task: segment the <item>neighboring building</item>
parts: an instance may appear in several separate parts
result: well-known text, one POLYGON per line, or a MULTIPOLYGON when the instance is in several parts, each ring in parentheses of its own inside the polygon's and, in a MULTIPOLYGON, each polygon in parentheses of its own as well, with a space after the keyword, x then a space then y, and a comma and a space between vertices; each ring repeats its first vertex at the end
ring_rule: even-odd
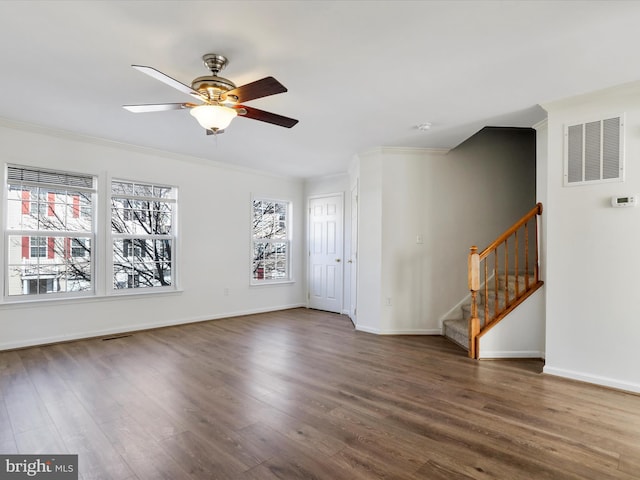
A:
POLYGON ((7 228, 11 233, 8 238, 8 279, 7 292, 9 296, 41 294, 59 292, 79 292, 92 290, 91 247, 93 234, 92 201, 92 192, 66 190, 63 185, 51 185, 45 188, 40 181, 17 179, 18 174, 24 173, 24 169, 9 166, 9 176, 7 210, 7 228))

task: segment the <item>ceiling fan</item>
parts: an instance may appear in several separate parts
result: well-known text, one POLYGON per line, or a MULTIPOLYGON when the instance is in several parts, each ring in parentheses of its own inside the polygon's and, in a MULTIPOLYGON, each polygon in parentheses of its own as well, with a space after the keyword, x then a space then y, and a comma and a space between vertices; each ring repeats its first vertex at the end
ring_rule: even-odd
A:
POLYGON ((244 102, 276 94, 287 92, 286 88, 273 77, 267 77, 239 87, 229 80, 217 75, 228 63, 228 59, 221 54, 209 53, 202 57, 205 66, 211 71, 211 75, 198 77, 192 81, 191 86, 182 83, 152 67, 139 65, 131 65, 135 69, 152 77, 182 92, 190 95, 202 103, 178 103, 127 105, 122 106, 127 110, 134 113, 156 112, 174 110, 189 109, 190 113, 206 131, 208 135, 222 133, 236 116, 240 116, 288 128, 292 127, 297 124, 298 120, 290 118, 244 105, 244 102))

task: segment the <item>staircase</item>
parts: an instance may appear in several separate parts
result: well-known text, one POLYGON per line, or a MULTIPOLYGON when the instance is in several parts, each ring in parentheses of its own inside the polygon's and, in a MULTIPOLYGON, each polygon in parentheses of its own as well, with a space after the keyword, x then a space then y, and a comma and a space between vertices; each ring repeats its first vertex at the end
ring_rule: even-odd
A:
POLYGON ((443 325, 443 335, 467 350, 470 358, 479 358, 479 339, 544 284, 539 277, 538 252, 538 226, 537 217, 542 214, 542 206, 539 202, 535 207, 481 252, 475 246, 471 247, 468 259, 468 279, 471 301, 461 307, 461 318, 444 320, 443 325))
MULTIPOLYGON (((516 281, 518 284, 518 293, 522 290, 524 285, 528 283, 533 284, 534 278, 532 274, 526 275, 521 272, 516 278, 515 274, 506 275, 502 274, 497 275, 498 286, 497 291, 493 281, 489 281, 490 285, 485 294, 484 288, 479 291, 478 306, 478 316, 481 331, 485 324, 485 319, 488 315, 490 319, 496 312, 496 299, 497 301, 497 311, 502 311, 506 309, 506 297, 505 288, 507 289, 510 301, 516 298, 516 281)), ((461 307, 461 318, 443 320, 443 335, 466 350, 469 350, 469 322, 471 318, 472 302, 470 301, 461 307)))

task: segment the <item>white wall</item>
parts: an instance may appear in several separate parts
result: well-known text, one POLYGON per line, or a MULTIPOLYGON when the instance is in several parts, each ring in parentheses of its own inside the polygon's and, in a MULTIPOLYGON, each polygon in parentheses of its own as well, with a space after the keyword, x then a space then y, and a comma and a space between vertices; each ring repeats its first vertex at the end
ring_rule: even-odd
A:
POLYGON ((535 205, 535 157, 532 132, 489 130, 472 138, 449 153, 425 149, 383 148, 360 157, 360 188, 358 306, 358 328, 379 333, 440 334, 442 318, 467 294, 467 254, 473 243, 483 248, 535 205), (417 243, 418 236, 422 236, 422 243, 417 243))
POLYGON ((433 179, 428 179, 436 165, 445 163, 443 155, 428 153, 423 150, 401 149, 385 149, 383 153, 382 228, 382 257, 381 302, 382 308, 381 333, 431 334, 440 333, 439 327, 430 322, 434 308, 438 308, 436 280, 438 273, 438 263, 434 258, 440 255, 435 244, 439 239, 435 233, 435 206, 430 195, 434 188, 433 179), (418 235, 422 236, 422 243, 417 243, 418 235))
POLYGON ((381 314, 382 300, 381 296, 382 254, 382 155, 377 151, 359 155, 358 166, 353 170, 358 172, 359 192, 358 219, 358 246, 357 279, 358 283, 357 302, 357 321, 356 328, 363 331, 377 333, 381 332, 381 314))
POLYGON ((545 297, 544 286, 535 292, 505 318, 480 338, 480 358, 544 358, 545 329, 544 322, 545 297))
MULTIPOLYGON (((305 212, 304 185, 302 180, 272 176, 202 160, 132 147, 2 122, 0 126, 0 144, 2 148, 2 165, 10 163, 86 173, 98 175, 101 188, 99 201, 101 212, 107 212, 105 190, 109 176, 135 180, 170 184, 179 187, 179 292, 166 294, 118 296, 103 295, 108 289, 104 282, 97 298, 70 300, 48 300, 37 302, 0 304, 0 349, 4 349, 68 339, 146 328, 305 305, 304 250, 305 212), (250 286, 250 202, 252 193, 293 201, 293 229, 292 260, 294 283, 268 286, 250 286)), ((105 226, 101 226, 100 240, 104 241, 105 226)), ((96 265, 104 273, 102 262, 96 265)))
POLYGON ((349 176, 346 172, 345 174, 327 176, 323 177, 310 178, 305 180, 305 187, 304 192, 307 197, 333 194, 334 193, 344 193, 345 195, 350 191, 349 182, 349 176))
POLYGON ((638 272, 640 268, 640 208, 615 209, 610 206, 611 195, 640 194, 640 82, 544 105, 548 112, 548 148, 546 154, 546 181, 547 204, 545 233, 546 269, 546 361, 544 372, 614 387, 640 392, 640 370, 638 366, 638 342, 640 338, 640 322, 638 318, 638 272), (626 113, 626 155, 625 182, 563 187, 563 125, 603 118, 621 113, 626 113))

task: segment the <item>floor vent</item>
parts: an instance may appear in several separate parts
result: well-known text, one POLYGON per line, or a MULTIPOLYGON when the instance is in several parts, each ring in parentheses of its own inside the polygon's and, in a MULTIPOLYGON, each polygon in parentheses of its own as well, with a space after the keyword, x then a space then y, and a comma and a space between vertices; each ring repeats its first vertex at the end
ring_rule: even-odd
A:
POLYGON ((130 337, 133 335, 131 334, 122 334, 124 335, 119 335, 108 337, 102 338, 102 341, 105 341, 119 339, 123 338, 130 337))

